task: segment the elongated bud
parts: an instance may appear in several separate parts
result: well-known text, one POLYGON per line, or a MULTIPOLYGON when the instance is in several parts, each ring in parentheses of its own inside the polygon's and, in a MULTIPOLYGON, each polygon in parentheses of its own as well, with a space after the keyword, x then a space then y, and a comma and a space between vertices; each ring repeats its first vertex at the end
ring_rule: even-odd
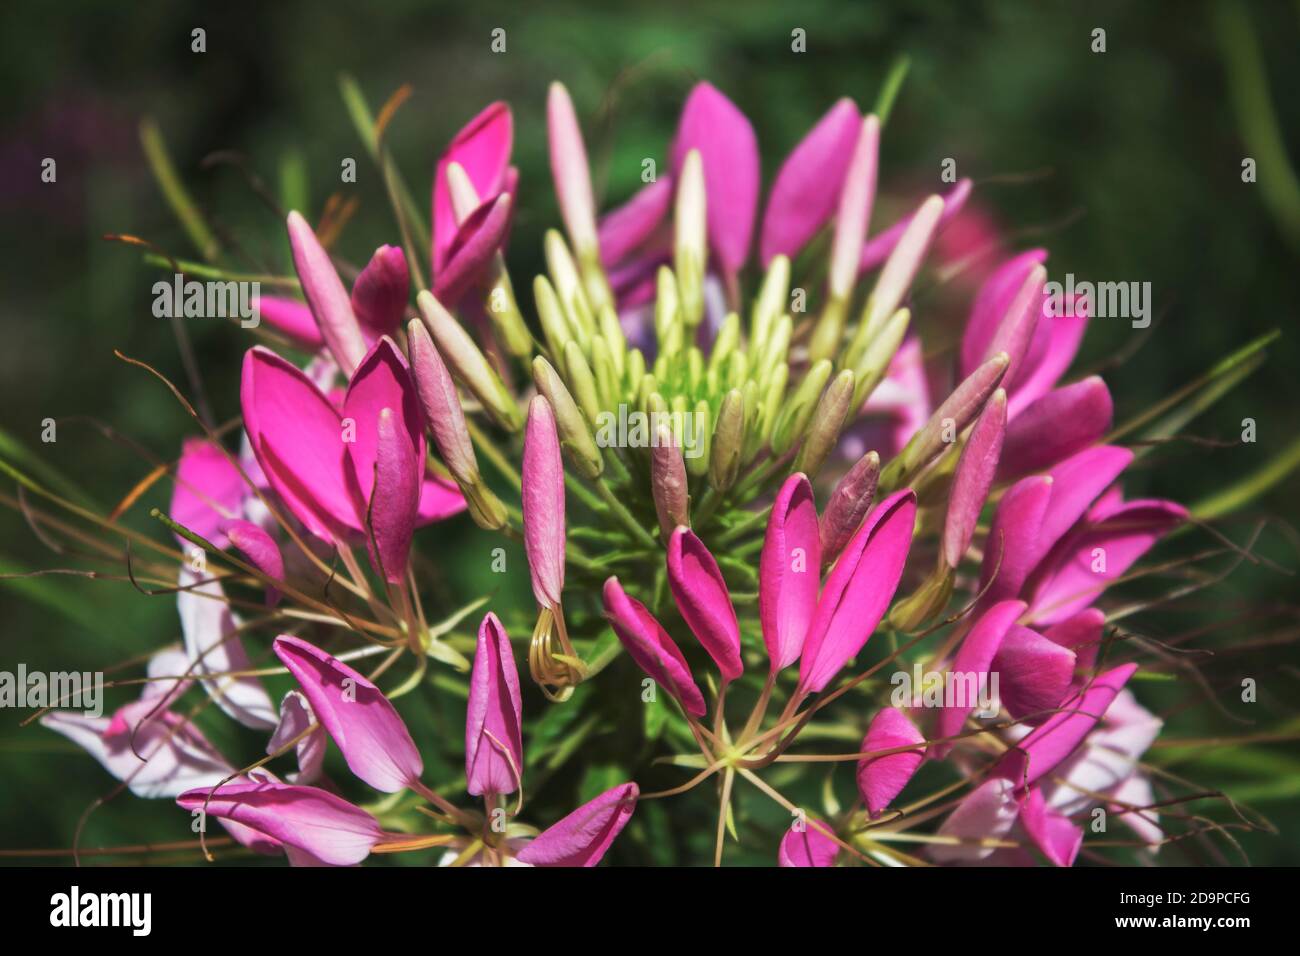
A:
POLYGON ((460 163, 453 161, 447 164, 444 174, 446 178, 454 216, 458 226, 463 224, 480 205, 481 199, 467 172, 460 163))
POLYGON ((550 163, 562 217, 574 248, 580 257, 597 249, 597 231, 589 165, 581 131, 570 96, 562 83, 553 82, 548 91, 547 114, 550 163))
POLYGON ((955 570, 968 549, 998 466, 1006 428, 1007 398, 1005 390, 999 388, 993 394, 973 427, 959 458, 948 501, 948 507, 943 535, 943 556, 949 568, 955 570))
POLYGON ((851 408, 854 391, 854 373, 845 369, 835 377, 822 395, 814 412, 807 434, 796 458, 793 471, 805 473, 811 479, 815 477, 836 445, 851 408))
POLYGON ((686 471, 681 450, 667 426, 659 425, 655 433, 651 451, 651 481, 653 498, 661 530, 665 541, 670 538, 674 529, 679 526, 689 526, 689 500, 686 471))
POLYGON ((526 429, 522 471, 522 506, 525 544, 534 594, 539 606, 545 608, 559 608, 564 583, 566 539, 564 481, 556 419, 551 406, 545 397, 538 395, 530 403, 526 429))
POLYGON ((776 255, 771 261, 751 314, 751 350, 758 350, 762 348, 776 320, 785 312, 789 293, 791 269, 790 260, 784 255, 776 255))
POLYGON ((1003 351, 1010 357, 1005 381, 1013 384, 1015 372, 1029 348, 1042 313, 1043 290, 1046 280, 1046 269, 1040 264, 1032 269, 1021 285, 1000 322, 985 355, 985 359, 1003 351))
POLYGON ((741 391, 733 388, 724 395, 714 428, 709 460, 709 479, 712 486, 720 492, 728 491, 735 483, 740 468, 743 446, 745 409, 741 391))
POLYGON ((288 214, 287 225, 294 263, 308 305, 320 329, 322 337, 342 372, 349 378, 368 351, 348 293, 312 228, 297 211, 288 214))
POLYGON ((837 483, 820 518, 820 531, 823 566, 832 563, 857 531, 873 503, 880 473, 880 461, 877 452, 871 451, 864 455, 837 483))
POLYGON ((714 341, 708 364, 709 370, 723 368, 739 345, 740 339, 740 316, 733 312, 726 316, 714 341))
POLYGON ((556 294, 568 317, 570 326, 579 339, 584 342, 596 332, 594 314, 576 267, 563 238, 558 231, 551 229, 544 235, 544 250, 549 274, 555 285, 556 294))
POLYGON ((886 323, 879 333, 867 346, 862 356, 854 366, 857 383, 855 387, 855 407, 860 407, 884 378, 894 357, 901 346, 910 323, 910 310, 901 308, 886 323))
POLYGON ((675 213, 674 269, 681 295, 683 318, 689 328, 697 327, 704 315, 703 285, 707 260, 706 202, 703 163, 698 150, 691 150, 687 155, 682 167, 676 200, 675 213))
POLYGON ((771 438, 785 398, 789 372, 788 366, 783 361, 771 376, 763 395, 763 402, 757 426, 761 442, 767 441, 771 438))
POLYGON ((985 362, 960 383, 886 469, 882 477, 882 485, 891 490, 905 485, 949 446, 980 413, 1004 377, 1009 361, 1006 352, 1001 352, 985 362))
POLYGON ((544 357, 538 356, 533 361, 534 379, 539 392, 546 397, 554 414, 561 443, 578 472, 590 480, 594 480, 600 476, 603 470, 603 460, 588 424, 568 389, 554 368, 544 357))
POLYGON ((543 333, 549 353, 558 359, 563 356, 565 347, 574 337, 567 317, 552 284, 545 276, 538 275, 534 279, 534 299, 543 333))
POLYGON ((586 360, 581 349, 576 342, 570 341, 566 347, 564 354, 564 359, 568 382, 577 404, 591 426, 595 427, 601 408, 600 400, 597 393, 596 382, 590 366, 586 360))
POLYGON ((816 409, 819 398, 831 374, 833 364, 828 360, 822 360, 810 369, 776 419, 771 439, 772 452, 777 456, 784 455, 804 434, 816 409))
POLYGON ((842 342, 847 313, 847 302, 845 298, 835 297, 827 300, 818 318, 809 341, 809 359, 814 362, 837 356, 843 346, 842 342))
POLYGON ((868 302, 861 325, 855 339, 860 338, 863 346, 870 342, 880 327, 896 310, 906 295, 928 251, 938 226, 944 207, 944 202, 941 196, 932 195, 923 202, 912 218, 894 250, 886 261, 868 302))
POLYGON ((616 374, 620 379, 624 374, 627 358, 627 343, 616 311, 611 304, 606 304, 599 312, 598 316, 601 335, 608 348, 610 357, 616 374))
POLYGON ((681 300, 677 280, 671 269, 665 265, 660 267, 656 275, 656 296, 654 310, 654 323, 660 356, 672 356, 684 348, 686 339, 681 300))
POLYGON ((417 296, 417 304, 425 323, 440 353, 455 376, 478 401, 499 426, 511 432, 517 432, 522 426, 520 412, 511 394, 485 357, 459 323, 449 314, 429 291, 423 290, 417 296))
POLYGON ((760 383, 767 383, 776 368, 786 363, 793 330, 792 318, 788 315, 783 315, 776 322, 772 332, 764 346, 763 354, 759 358, 756 370, 756 377, 760 383))
POLYGON ((461 404, 450 374, 421 320, 415 318, 407 326, 410 361, 417 392, 426 420, 440 454, 463 493, 473 520, 481 527, 494 531, 504 526, 508 517, 505 506, 482 480, 461 404))
POLYGON ((876 189, 880 124, 876 116, 868 115, 863 121, 841 192, 834 237, 829 275, 830 294, 833 299, 846 300, 851 293, 857 277, 863 246, 865 242, 876 189))

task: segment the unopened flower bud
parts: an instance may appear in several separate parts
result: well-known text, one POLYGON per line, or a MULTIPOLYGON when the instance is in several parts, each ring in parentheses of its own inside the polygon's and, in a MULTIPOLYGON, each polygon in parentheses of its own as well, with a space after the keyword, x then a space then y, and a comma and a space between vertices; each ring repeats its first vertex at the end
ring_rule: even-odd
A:
POLYGON ((873 502, 880 473, 880 461, 877 452, 871 451, 864 455, 837 483, 821 516, 819 523, 823 566, 832 563, 860 527, 873 502))
POLYGON ((815 410, 807 434, 796 458, 792 471, 805 473, 811 479, 815 477, 836 445, 852 405, 854 390, 854 373, 850 370, 844 370, 835 377, 822 395, 815 410))
POLYGON ((776 419, 771 438, 771 449, 776 456, 784 455, 804 434, 815 412, 819 398, 832 372, 832 363, 828 360, 821 360, 810 369, 776 419))
POLYGON ((538 356, 533 361, 534 379, 539 392, 549 401, 555 417, 561 444, 579 473, 590 480, 594 480, 600 476, 603 470, 603 460, 588 424, 569 391, 556 371, 544 357, 538 356))
POLYGON ((904 632, 910 632, 918 630, 947 607, 953 591, 953 573, 946 565, 942 565, 922 583, 915 592, 897 603, 887 619, 891 627, 904 632))
POLYGON ((686 472, 682 452, 675 439, 670 428, 661 424, 656 430, 651 451, 651 480, 653 499, 663 538, 667 542, 676 526, 689 526, 689 498, 686 472))
POLYGON ((714 427, 709 459, 709 479, 712 486, 720 492, 725 492, 733 486, 738 475, 743 447, 745 416, 744 401, 740 390, 733 388, 724 395, 714 427))
POLYGON ((867 346, 862 356, 852 365, 856 376, 855 397, 855 407, 860 407, 884 378, 894 357, 901 346, 910 323, 910 310, 900 308, 886 323, 880 331, 867 346))
POLYGON ((681 295, 683 320, 690 329, 698 326, 704 315, 704 282, 707 259, 706 205, 703 165, 699 151, 692 149, 687 154, 680 173, 675 209, 674 269, 681 295))
POLYGON ((517 432, 523 425, 519 410, 511 394, 486 358, 460 324, 450 315, 430 292, 426 290, 419 292, 417 304, 426 325, 440 353, 455 376, 479 402, 497 424, 511 432, 517 432))
POLYGON ((761 349, 767 338, 775 321, 785 312, 789 289, 791 270, 790 260, 784 255, 776 255, 771 261, 751 314, 751 349, 761 349))
POLYGON ((868 344, 882 325, 897 309, 906 295, 928 251, 938 227, 944 207, 943 197, 932 195, 925 200, 913 216, 883 267, 868 301, 864 316, 853 344, 861 348, 868 344))
POLYGON ((565 348, 564 361, 568 384, 577 404, 591 426, 594 427, 601 409, 594 376, 580 346, 575 341, 570 341, 565 348))

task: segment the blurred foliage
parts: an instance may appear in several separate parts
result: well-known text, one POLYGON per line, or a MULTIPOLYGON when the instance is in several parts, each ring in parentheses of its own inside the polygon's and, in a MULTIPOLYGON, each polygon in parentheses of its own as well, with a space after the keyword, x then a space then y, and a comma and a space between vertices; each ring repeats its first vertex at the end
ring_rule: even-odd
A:
MULTIPOLYGON (((642 157, 663 158, 682 98, 696 79, 709 78, 748 113, 760 138, 765 175, 839 95, 870 105, 897 53, 913 59, 883 141, 879 223, 937 185, 941 161, 952 156, 1012 245, 1048 244, 1052 273, 1153 283, 1157 319, 1146 335, 1119 321, 1094 321, 1078 369, 1137 348, 1127 363, 1106 370, 1120 421, 1139 413, 1250 339, 1281 326, 1268 363, 1189 429, 1195 435, 1232 444, 1246 416, 1259 422, 1256 445, 1175 442, 1152 450, 1130 482, 1130 492, 1196 501, 1260 467, 1296 437, 1300 339, 1294 326, 1296 255, 1260 184, 1243 184, 1240 161, 1260 132, 1248 96, 1266 82, 1283 153, 1300 156, 1296 6, 1263 2, 1223 13, 1205 3, 1045 3, 641 2, 602 5, 392 2, 365 5, 291 2, 212 5, 202 12, 163 2, 111 5, 84 0, 56 5, 8 2, 0 13, 5 97, 0 131, 0 214, 5 218, 4 297, 0 313, 0 426, 50 459, 106 508, 128 491, 149 465, 98 428, 104 422, 162 460, 175 455, 190 423, 153 379, 113 358, 115 347, 184 380, 170 329, 149 313, 154 272, 135 250, 100 240, 106 232, 133 232, 178 255, 194 253, 147 172, 136 131, 142 116, 155 117, 186 183, 219 230, 288 269, 282 228, 233 164, 203 165, 209 153, 233 149, 270 190, 319 213, 346 156, 359 159, 358 208, 338 251, 358 263, 381 241, 397 242, 378 173, 366 159, 337 92, 340 72, 355 76, 374 109, 404 82, 415 88, 389 129, 388 144, 422 205, 438 151, 489 100, 507 99, 515 111, 520 200, 510 258, 517 285, 541 267, 541 231, 557 221, 545 151, 544 98, 548 79, 566 82, 582 116, 604 206, 623 199, 638 185, 642 157), (1259 74, 1231 95, 1224 62, 1244 63, 1259 74), (40 420, 60 419, 58 444, 40 446, 40 420), (40 183, 40 160, 57 158, 58 183, 40 183), (190 29, 207 29, 207 53, 190 52, 190 29), (507 53, 490 53, 490 31, 507 30, 507 53), (790 31, 807 30, 807 53, 791 53, 790 31), (1090 52, 1093 28, 1107 30, 1107 52, 1090 52)), ((41 577, 0 589, 4 669, 22 661, 45 670, 106 668, 177 639, 174 602, 142 597, 127 584, 41 577)), ((666 716, 643 715, 610 684, 635 679, 625 658, 580 693, 603 694, 601 723, 577 726, 575 707, 550 709, 532 729, 528 818, 546 823, 636 765, 644 790, 679 782, 680 770, 638 767, 658 736, 679 733, 666 716)), ((0 847, 66 847, 87 805, 110 787, 102 770, 68 743, 5 712, 0 723, 0 847)), ((1242 792, 1281 827, 1281 839, 1250 834, 1244 842, 1256 863, 1300 863, 1300 757, 1291 745, 1263 743, 1187 756, 1174 769, 1242 792)), ((694 803, 646 802, 613 855, 620 862, 704 861, 710 855, 715 798, 697 791, 694 803)), ((503 586, 489 571, 488 540, 464 520, 422 532, 419 543, 435 569, 429 600, 446 610, 503 586)), ((187 838, 189 820, 158 805, 123 797, 90 818, 86 846, 187 838)), ((1262 567, 1246 567, 1195 608, 1154 622, 1172 632, 1246 606, 1294 601, 1294 580, 1262 567)), ((232 326, 194 323, 189 328, 218 419, 237 414, 238 358, 249 342, 232 326)), ((770 862, 788 817, 748 787, 737 789, 750 820, 734 861, 770 862)), ((464 704, 447 693, 411 694, 402 707, 419 740, 459 739, 464 704)), ((1258 726, 1279 726, 1295 708, 1295 654, 1279 649, 1275 671, 1261 674, 1258 726)), ((0 510, 0 570, 58 565, 11 510, 0 510)), ((1251 505, 1251 513, 1296 519, 1294 477, 1251 505)), ((256 755, 264 741, 214 721, 214 741, 230 754, 256 755)), ((1264 530, 1260 551, 1295 567, 1294 539, 1277 523, 1264 530)), ((452 780, 459 772, 426 747, 431 780, 452 780)), ((162 484, 136 510, 136 527, 158 534, 143 515, 167 496, 162 484)), ((511 574, 515 602, 526 607, 527 581, 511 574)), ((1193 735, 1200 717, 1182 714, 1179 733, 1193 735)), ((1242 517, 1223 526, 1240 539, 1250 527, 1242 517)), ((1285 176, 1273 155, 1258 177, 1285 176)), ((533 693, 524 702, 535 718, 546 705, 533 693)), ((851 773, 837 779, 844 800, 851 773)))

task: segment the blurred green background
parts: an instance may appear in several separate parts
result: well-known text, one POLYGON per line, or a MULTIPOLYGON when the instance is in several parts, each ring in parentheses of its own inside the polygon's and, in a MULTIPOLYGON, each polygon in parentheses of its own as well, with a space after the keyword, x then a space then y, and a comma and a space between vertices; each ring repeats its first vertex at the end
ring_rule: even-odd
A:
MULTIPOLYGON (((1126 363, 1106 371, 1120 421, 1140 412, 1255 336, 1282 328, 1267 364, 1189 429, 1195 436, 1235 443, 1245 416, 1258 421, 1257 444, 1176 443, 1154 450, 1129 484, 1131 496, 1152 493, 1191 503, 1261 466, 1300 433, 1295 287, 1300 221, 1288 201, 1286 155, 1300 156, 1300 10, 1292 3, 1018 3, 642 2, 599 5, 394 2, 381 4, 223 4, 202 12, 171 3, 6 3, 0 14, 5 95, 0 133, 0 213, 5 237, 0 332, 0 425, 111 506, 147 471, 146 461, 78 416, 93 416, 163 459, 176 455, 189 421, 153 379, 113 358, 115 347, 184 380, 169 326, 151 315, 153 271, 135 250, 101 240, 106 232, 133 232, 178 255, 194 255, 144 166, 136 131, 141 116, 155 116, 198 203, 254 251, 287 267, 281 227, 232 164, 200 168, 206 155, 233 149, 272 192, 297 191, 314 217, 335 190, 360 201, 338 251, 360 263, 379 242, 398 242, 381 184, 339 100, 339 73, 354 75, 375 110, 403 82, 414 88, 387 135, 400 167, 423 205, 436 156, 464 121, 495 98, 512 104, 521 187, 510 260, 517 289, 541 266, 541 231, 558 221, 546 162, 544 104, 549 79, 567 83, 584 123, 603 206, 626 199, 638 184, 642 157, 663 158, 684 95, 698 78, 713 81, 750 116, 762 147, 765 182, 811 123, 843 94, 869 108, 895 55, 910 54, 912 68, 884 135, 877 226, 939 183, 940 162, 955 157, 959 175, 975 177, 977 202, 1015 249, 1047 244, 1052 275, 1152 282, 1157 321, 1144 337, 1121 321, 1094 321, 1076 370, 1136 349, 1126 363), (339 162, 357 157, 360 182, 340 187, 339 162), (60 419, 57 444, 40 445, 40 421, 60 419), (1258 159, 1260 183, 1242 183, 1241 160, 1258 159), (57 183, 40 182, 42 158, 57 159, 57 183), (193 28, 207 29, 207 52, 190 52, 193 28), (791 52, 792 29, 807 30, 807 53, 791 52), (506 29, 506 53, 490 52, 491 30, 506 29), (1090 51, 1096 27, 1106 29, 1106 53, 1090 51)), ((142 597, 127 584, 46 577, 0 583, 0 668, 106 668, 178 637, 174 602, 142 597)), ((110 780, 62 738, 0 713, 0 848, 69 847, 78 818, 110 780)), ((1241 671, 1260 680, 1255 728, 1182 713, 1178 731, 1250 733, 1292 721, 1297 689, 1295 652, 1281 642, 1297 619, 1293 578, 1248 565, 1168 628, 1225 618, 1247 603, 1268 608, 1279 645, 1241 671)), ((1186 773, 1255 803, 1282 831, 1242 838, 1255 863, 1300 863, 1300 753, 1287 742, 1244 746, 1186 773)), ((621 742, 607 726, 588 736, 574 762, 530 780, 533 818, 546 821, 617 776, 621 742)), ((446 605, 500 587, 487 570, 488 543, 464 518, 419 539, 444 576, 435 593, 446 605)), ((90 817, 86 846, 188 838, 188 820, 157 805, 122 797, 90 817)), ((247 334, 216 321, 188 325, 219 420, 238 413, 237 373, 247 334)), ((1260 552, 1295 568, 1296 481, 1292 477, 1221 528, 1241 541, 1261 514, 1276 517, 1259 539, 1260 552)), ((689 803, 638 812, 635 837, 615 852, 622 863, 708 858, 672 821, 689 803)), ((10 508, 0 509, 0 571, 61 566, 10 508)), ((455 741, 463 705, 414 702, 407 717, 455 741)), ((785 820, 768 812, 769 837, 748 841, 736 860, 770 861, 785 820)), ((261 742, 216 726, 212 735, 230 754, 256 755, 261 742)), ((1218 636, 1229 643, 1266 636, 1247 619, 1218 636)), ((514 575, 513 598, 527 604, 526 576, 514 575)), ((710 797, 695 805, 712 833, 710 797)))

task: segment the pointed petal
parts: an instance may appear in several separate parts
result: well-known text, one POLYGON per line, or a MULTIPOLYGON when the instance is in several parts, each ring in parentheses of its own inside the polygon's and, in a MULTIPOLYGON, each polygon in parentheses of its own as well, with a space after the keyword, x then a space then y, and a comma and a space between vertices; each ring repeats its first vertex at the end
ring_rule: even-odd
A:
POLYGON ((999 694, 1003 705, 1015 720, 1039 723, 1066 698, 1075 675, 1076 661, 1074 653, 1033 630, 1016 624, 1003 637, 991 667, 999 676, 999 694))
POLYGON ((1033 249, 1012 258, 995 269, 984 282, 976 295, 962 338, 960 370, 963 377, 970 374, 986 356, 997 332, 998 327, 1019 290, 1032 271, 1047 260, 1047 250, 1033 249))
MULTIPOLYGON (((245 555, 252 565, 273 580, 283 581, 285 576, 284 560, 278 546, 272 537, 260 526, 244 520, 236 520, 225 523, 222 527, 231 544, 245 555)), ((266 603, 273 607, 278 604, 281 596, 278 588, 267 586, 266 591, 266 603)))
MULTIPOLYGON (((382 410, 389 409, 394 415, 394 438, 402 437, 416 465, 416 478, 423 477, 425 456, 424 423, 407 361, 391 339, 382 336, 372 347, 358 367, 345 395, 342 408, 342 424, 347 430, 343 435, 350 472, 348 484, 355 497, 357 513, 363 520, 367 513, 374 490, 379 450, 379 427, 382 410)), ((398 453, 406 459, 407 450, 398 453)))
POLYGON ((521 697, 516 667, 509 639, 504 628, 494 614, 488 613, 481 623, 470 682, 466 723, 466 768, 468 793, 475 795, 513 793, 518 787, 523 768, 523 751, 521 737, 521 697))
POLYGON ((515 857, 521 862, 544 867, 592 867, 598 864, 631 817, 640 793, 637 784, 629 782, 610 789, 577 809, 544 831, 515 857))
POLYGON ((1076 673, 1088 674, 1094 669, 1102 639, 1105 620, 1105 614, 1097 608, 1088 608, 1064 619, 1043 631, 1044 637, 1072 651, 1076 658, 1076 673))
POLYGON ((419 778, 423 770, 422 761, 406 726, 391 703, 373 683, 349 666, 299 638, 283 635, 275 639, 274 651, 298 682, 321 723, 340 748, 349 767, 356 776, 376 789, 388 793, 398 792, 419 778))
POLYGON ((1037 847, 1054 866, 1069 867, 1073 865, 1083 841, 1083 829, 1071 822, 1069 818, 1049 808, 1039 788, 1033 787, 1029 792, 1021 807, 1020 824, 1037 847))
POLYGON ((1113 407, 1110 393, 1100 377, 1094 376, 1049 392, 1025 408, 1008 426, 1003 454, 998 470, 998 481, 1006 481, 1049 468, 1097 443, 1111 429, 1113 407))
POLYGON ((1033 476, 1016 483, 1004 494, 998 505, 986 542, 979 586, 984 595, 980 603, 984 608, 999 601, 1018 596, 1021 588, 1036 563, 1036 541, 1049 505, 1053 488, 1052 479, 1046 476, 1033 476))
POLYGON ((743 672, 738 622, 726 583, 713 556, 698 537, 688 528, 678 526, 670 539, 667 559, 668 579, 676 604, 684 619, 719 668, 724 682, 734 680, 743 672))
POLYGON ((806 868, 833 867, 840 847, 822 828, 829 829, 829 825, 817 820, 808 820, 802 829, 791 828, 782 839, 778 853, 778 863, 782 868, 806 868))
POLYGON ((438 161, 435 172, 433 203, 433 273, 436 278, 441 273, 458 230, 445 169, 452 162, 459 163, 468 175, 481 201, 485 203, 495 199, 503 189, 512 147, 513 135, 512 113, 506 103, 498 101, 489 105, 459 131, 438 161))
POLYGON ((597 242, 595 223, 595 204, 592 192, 591 174, 581 130, 570 95, 562 84, 553 81, 548 91, 547 122, 550 165, 561 215, 575 252, 580 258, 595 251, 597 242))
POLYGON ((193 789, 177 797, 177 803, 188 811, 203 809, 209 816, 230 820, 264 834, 290 847, 304 851, 326 865, 347 866, 361 862, 384 837, 382 828, 369 813, 326 791, 314 787, 291 785, 264 780, 228 783, 213 793, 209 788, 193 789))
POLYGON ((879 503, 836 562, 819 599, 803 650, 799 687, 805 693, 818 693, 830 682, 844 665, 861 650, 879 623, 894 596, 909 552, 916 515, 915 494, 905 489, 879 503))
MULTIPOLYGON (((222 523, 240 516, 246 487, 237 469, 221 448, 204 439, 186 439, 183 443, 169 510, 170 518, 219 547, 225 547, 226 540, 221 531, 222 523)), ((188 552, 195 547, 192 542, 176 536, 181 549, 188 552)))
POLYGON ((659 623, 643 604, 627 595, 616 577, 610 577, 605 583, 603 591, 605 615, 623 645, 638 666, 680 702, 688 714, 698 717, 706 714, 706 705, 681 651, 659 623))
POLYGON ((863 120, 855 143, 840 198, 832 247, 828 284, 833 297, 847 300, 853 290, 858 274, 862 247, 865 240, 874 202, 877 178, 880 125, 876 116, 870 115, 863 120))
POLYGON ((324 347, 325 341, 309 307, 304 303, 297 300, 277 296, 259 295, 259 318, 273 328, 287 336, 297 345, 314 352, 324 347))
POLYGON ((679 176, 688 151, 699 150, 703 165, 707 202, 708 236, 725 271, 735 274, 748 258, 759 193, 759 155, 756 137, 749 121, 731 101, 709 83, 701 82, 695 86, 685 103, 671 151, 671 165, 674 177, 679 176))
POLYGON ((821 540, 812 486, 805 475, 797 473, 786 480, 777 494, 769 519, 760 559, 759 609, 763 636, 771 663, 771 673, 775 674, 799 659, 816 608, 821 564, 821 540))
POLYGON ((425 476, 421 485, 419 503, 417 513, 417 525, 422 526, 447 519, 465 511, 467 507, 464 497, 454 482, 430 473, 425 476))
POLYGON ((438 273, 433 289, 435 297, 451 306, 469 291, 483 276, 493 258, 501 249, 509 233, 513 212, 512 196, 503 193, 479 206, 460 226, 448 251, 442 271, 438 273))
POLYGON ((915 748, 877 757, 861 759, 857 765, 857 780, 859 793, 873 818, 884 811, 901 792, 925 758, 924 735, 901 710, 890 707, 881 710, 872 721, 861 746, 863 753, 888 750, 913 744, 922 745, 915 748))
MULTIPOLYGON (((977 704, 981 690, 988 687, 987 680, 992 663, 1004 637, 1025 609, 1025 603, 1012 600, 994 604, 979 617, 969 633, 963 639, 946 677, 945 704, 939 711, 936 727, 936 737, 949 738, 960 734, 967 717, 977 704), (949 698, 953 701, 951 706, 946 705, 949 698)), ((949 741, 932 745, 931 752, 934 759, 941 759, 952 749, 953 743, 949 741)))
POLYGON ((305 297, 326 344, 344 373, 350 375, 365 353, 366 349, 360 326, 353 311, 350 298, 329 257, 311 227, 297 211, 289 213, 287 224, 295 268, 305 297))
POLYGON ((1086 300, 1082 302, 1071 300, 1061 316, 1054 314, 1048 294, 1044 292, 1044 312, 1040 319, 1032 342, 1020 369, 1009 387, 1012 397, 1009 407, 1009 415, 1014 418, 1028 405, 1049 392, 1073 362, 1087 327, 1088 319, 1086 300))
POLYGON ((339 416, 324 395, 299 369, 266 348, 254 347, 245 354, 241 388, 241 404, 245 427, 256 458, 270 484, 294 516, 314 534, 326 540, 338 540, 346 529, 360 530, 360 523, 345 475, 345 446, 339 416))
POLYGON ((999 388, 991 398, 973 427, 959 458, 951 489, 943 534, 944 558, 950 568, 957 569, 970 544, 1000 460, 1006 427, 1006 393, 999 388))
POLYGON ((405 581, 421 492, 422 459, 416 458, 416 450, 408 432, 397 422, 397 414, 388 408, 382 408, 378 420, 373 489, 368 509, 369 532, 367 544, 373 566, 389 584, 398 585, 405 581))
POLYGON ((778 171, 767 202, 761 230, 760 261, 765 269, 775 255, 782 254, 793 259, 830 218, 835 209, 860 127, 859 111, 852 100, 845 98, 838 101, 813 127, 787 157, 778 171))

